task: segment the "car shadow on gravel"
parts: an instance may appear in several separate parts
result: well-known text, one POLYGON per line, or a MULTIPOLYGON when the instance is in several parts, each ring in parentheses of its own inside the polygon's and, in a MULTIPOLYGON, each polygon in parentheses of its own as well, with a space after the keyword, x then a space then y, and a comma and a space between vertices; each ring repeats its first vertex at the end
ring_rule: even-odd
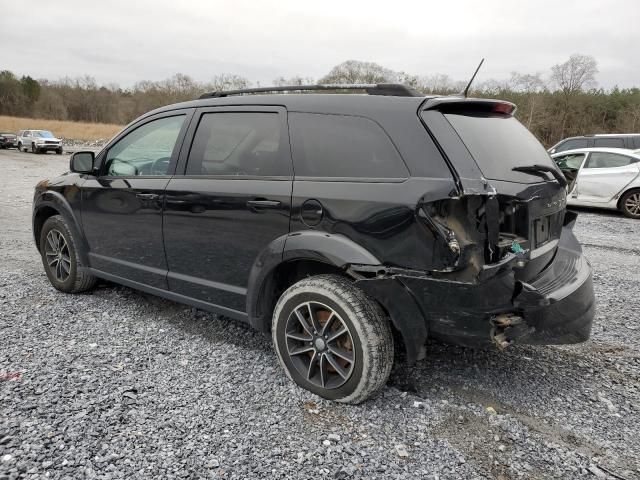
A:
POLYGON ((568 209, 575 211, 579 213, 592 214, 596 214, 602 216, 613 218, 627 218, 618 210, 609 209, 593 207, 569 206, 568 209))
POLYGON ((427 344, 427 357, 413 366, 402 363, 395 367, 389 383, 401 390, 428 397, 439 396, 452 393, 463 402, 468 401, 511 413, 521 413, 526 409, 542 407, 559 395, 568 396, 582 396, 585 377, 590 375, 592 370, 587 364, 581 365, 571 349, 548 347, 514 346, 505 351, 490 348, 484 349, 473 349, 431 341, 427 344), (443 393, 443 388, 450 391, 443 393), (558 391, 560 385, 563 391, 558 391))
POLYGON ((126 287, 108 283, 101 283, 94 294, 107 297, 115 295, 131 301, 137 305, 142 305, 147 315, 133 319, 142 322, 148 321, 150 315, 155 319, 165 321, 173 327, 188 335, 199 336, 212 343, 222 343, 232 344, 238 347, 266 352, 272 349, 269 337, 253 329, 247 324, 241 321, 201 310, 157 296, 126 287))

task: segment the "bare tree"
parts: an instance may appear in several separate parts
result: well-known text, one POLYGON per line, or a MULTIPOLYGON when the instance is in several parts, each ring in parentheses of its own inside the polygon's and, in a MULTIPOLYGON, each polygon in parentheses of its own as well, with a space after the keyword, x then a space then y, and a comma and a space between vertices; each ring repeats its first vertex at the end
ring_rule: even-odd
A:
POLYGON ((231 74, 223 73, 213 77, 211 81, 206 85, 206 89, 212 91, 217 91, 232 90, 248 88, 252 83, 246 78, 236 74, 231 74))
POLYGON ((532 93, 537 93, 543 91, 546 87, 545 82, 543 81, 539 72, 532 74, 521 74, 516 72, 512 72, 511 77, 508 83, 511 90, 515 92, 532 93))
POLYGON ((397 83, 400 74, 373 62, 366 62, 355 60, 348 60, 332 68, 330 72, 324 77, 319 80, 319 83, 326 84, 364 84, 387 83, 397 83))
POLYGON ((551 79, 566 96, 579 92, 586 88, 595 87, 596 83, 595 76, 598 72, 597 64, 596 60, 592 56, 579 54, 573 54, 566 62, 552 66, 552 70, 551 79))
POLYGON ((573 54, 566 62, 552 66, 551 81, 556 84, 562 93, 564 101, 562 117, 559 129, 558 140, 564 137, 566 127, 568 119, 571 115, 572 103, 573 98, 586 88, 595 87, 596 83, 595 76, 598 71, 596 60, 592 56, 579 54, 573 54))
POLYGON ((293 85, 297 86, 304 85, 309 85, 314 84, 314 79, 310 77, 295 76, 288 78, 282 76, 277 78, 273 81, 273 85, 278 86, 289 86, 293 85))

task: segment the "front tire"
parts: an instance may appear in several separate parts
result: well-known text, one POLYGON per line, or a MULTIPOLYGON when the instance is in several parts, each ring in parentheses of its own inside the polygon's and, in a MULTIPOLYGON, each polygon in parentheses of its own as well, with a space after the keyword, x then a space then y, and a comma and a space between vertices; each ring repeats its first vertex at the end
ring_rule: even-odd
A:
POLYGON ((61 155, 63 153, 63 149, 61 148, 57 148, 59 149, 56 149, 55 153, 58 155, 61 155))
POLYGON ((54 288, 66 293, 77 293, 91 289, 95 286, 97 279, 89 273, 80 260, 75 240, 67 224, 61 215, 56 215, 47 219, 44 224, 40 236, 40 251, 43 264, 46 274, 54 288))
POLYGON ((379 304, 347 279, 336 275, 321 275, 301 280, 283 293, 276 305, 273 317, 272 330, 273 342, 281 365, 289 377, 300 386, 322 397, 344 403, 357 404, 363 402, 383 387, 387 381, 392 368, 394 355, 393 339, 389 320, 379 304))
POLYGON ((22 143, 18 143, 18 150, 19 152, 23 152, 23 148, 22 143))
POLYGON ((628 192, 623 195, 620 201, 620 206, 622 213, 626 216, 630 218, 636 219, 640 219, 640 190, 633 190, 628 192))

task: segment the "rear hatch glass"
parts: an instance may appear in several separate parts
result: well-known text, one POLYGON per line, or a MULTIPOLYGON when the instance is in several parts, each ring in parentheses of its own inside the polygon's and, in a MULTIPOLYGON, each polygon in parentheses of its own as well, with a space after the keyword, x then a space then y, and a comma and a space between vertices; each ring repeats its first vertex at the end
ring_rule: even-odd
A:
POLYGON ((544 176, 529 173, 513 171, 513 167, 530 166, 535 164, 556 167, 545 149, 531 133, 517 120, 511 116, 478 114, 444 113, 445 117, 458 134, 486 178, 490 179, 524 183, 536 183, 544 180, 544 176))

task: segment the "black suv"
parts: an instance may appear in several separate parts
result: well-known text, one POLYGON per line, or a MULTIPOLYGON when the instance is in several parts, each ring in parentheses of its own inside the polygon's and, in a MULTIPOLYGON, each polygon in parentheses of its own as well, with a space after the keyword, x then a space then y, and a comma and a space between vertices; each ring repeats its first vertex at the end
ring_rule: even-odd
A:
POLYGON ((512 343, 539 344, 577 343, 589 337, 595 307, 590 267, 571 231, 576 215, 566 209, 566 182, 542 146, 512 115, 516 106, 507 102, 459 97, 426 97, 400 85, 341 86, 336 94, 299 94, 290 91, 327 89, 319 86, 209 93, 200 99, 155 110, 132 122, 99 153, 77 152, 70 159, 71 173, 37 184, 33 212, 33 232, 48 277, 55 288, 70 293, 88 290, 101 278, 244 321, 271 336, 281 364, 291 380, 322 397, 349 403, 360 403, 386 383, 394 358, 394 336, 409 362, 422 358, 427 336, 471 346, 493 344, 502 349, 512 343), (366 95, 348 94, 351 89, 365 89, 366 95))

